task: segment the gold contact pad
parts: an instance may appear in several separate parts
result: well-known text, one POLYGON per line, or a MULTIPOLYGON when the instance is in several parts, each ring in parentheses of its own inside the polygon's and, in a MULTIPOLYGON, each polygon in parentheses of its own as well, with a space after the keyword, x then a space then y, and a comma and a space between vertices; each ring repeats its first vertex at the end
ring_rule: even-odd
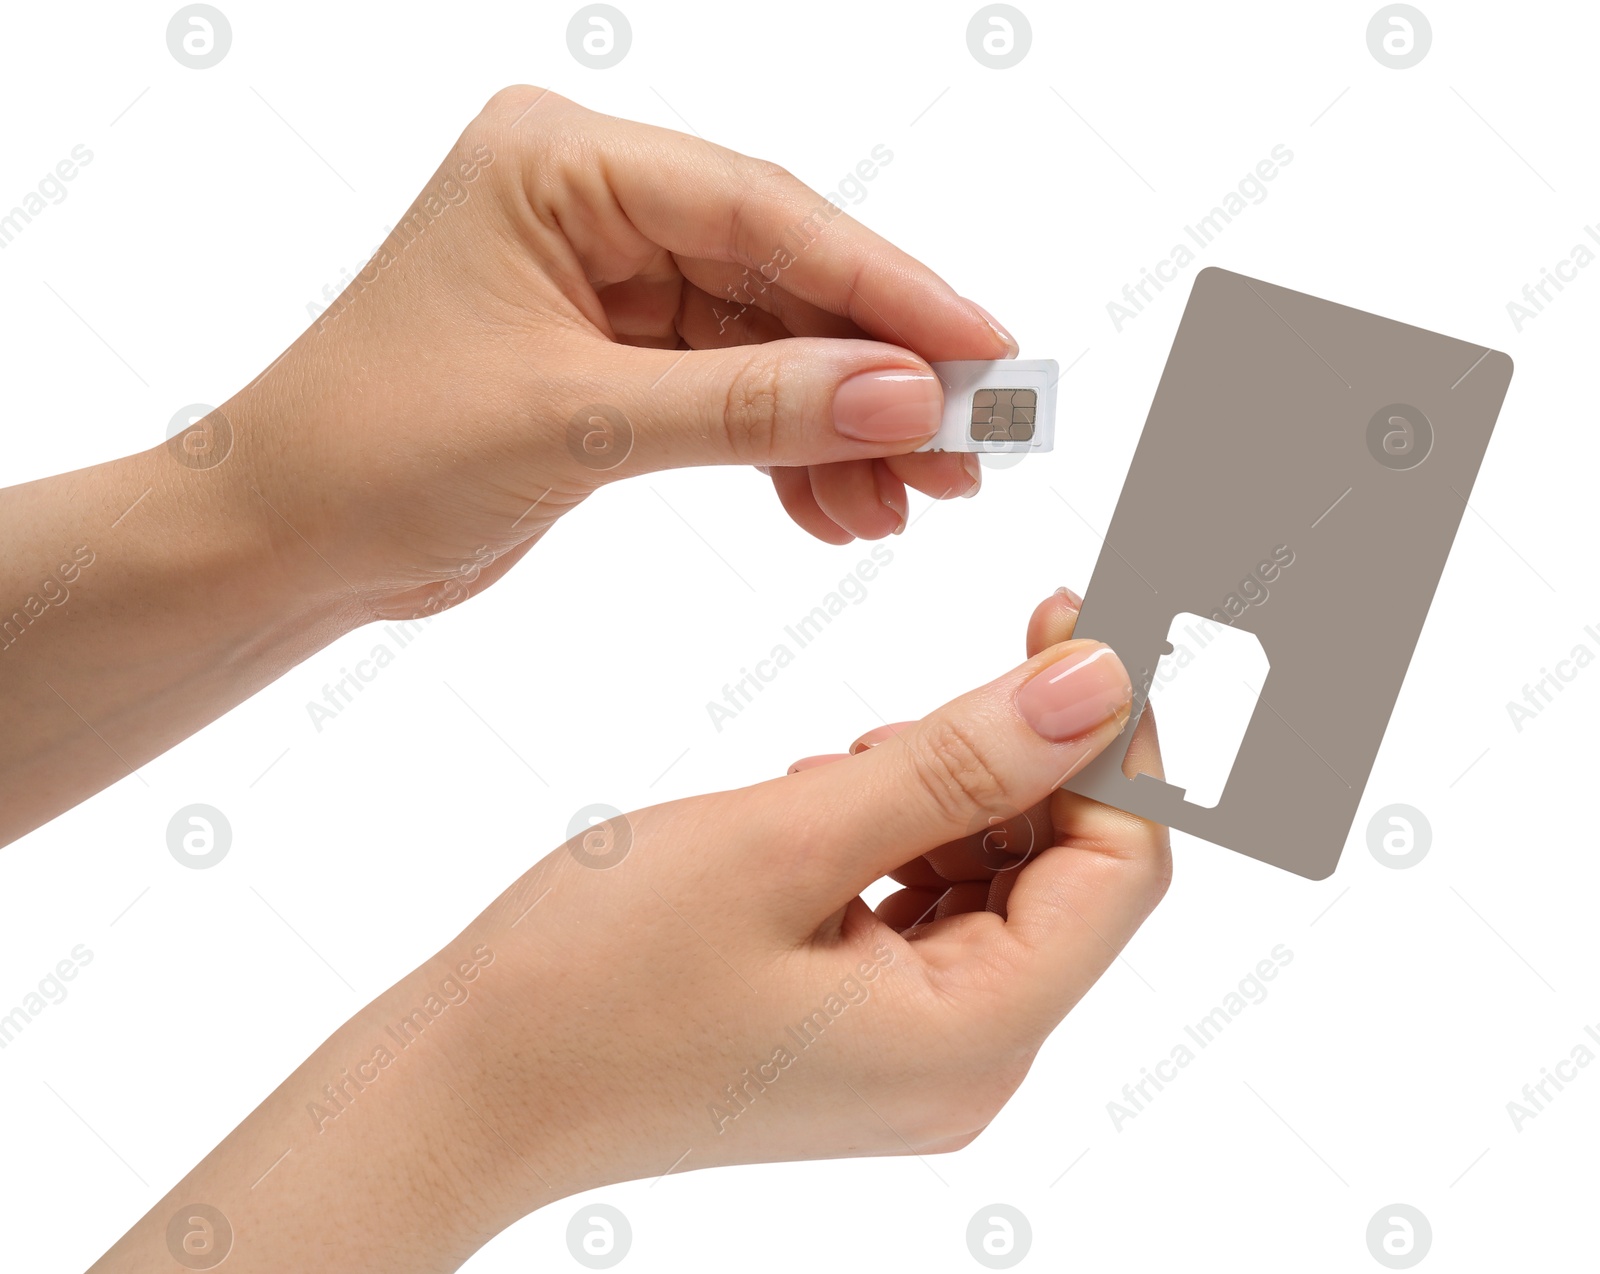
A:
POLYGON ((1027 442, 1033 439, 1038 392, 1030 388, 986 388, 974 391, 970 421, 970 439, 979 442, 990 441, 1027 442))

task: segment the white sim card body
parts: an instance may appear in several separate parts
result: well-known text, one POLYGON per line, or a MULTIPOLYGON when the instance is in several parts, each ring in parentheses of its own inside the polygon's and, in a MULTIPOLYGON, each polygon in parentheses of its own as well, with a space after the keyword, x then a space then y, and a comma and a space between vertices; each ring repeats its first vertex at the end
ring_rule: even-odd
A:
POLYGON ((918 451, 1002 453, 1049 452, 1053 447, 1056 389, 1060 373, 1056 360, 966 360, 931 363, 943 386, 945 399, 943 418, 938 433, 918 451))

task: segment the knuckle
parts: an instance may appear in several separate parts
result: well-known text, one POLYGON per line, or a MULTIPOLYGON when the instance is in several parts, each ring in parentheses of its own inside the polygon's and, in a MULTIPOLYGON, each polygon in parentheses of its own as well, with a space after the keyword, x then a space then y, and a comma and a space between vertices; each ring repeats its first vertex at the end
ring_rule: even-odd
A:
POLYGON ((510 125, 522 117, 536 103, 542 102, 546 106, 564 103, 565 99, 547 89, 525 84, 513 84, 500 89, 489 98, 480 112, 480 118, 503 125, 510 125))
POLYGON ((752 158, 750 162, 751 168, 750 174, 754 179, 772 187, 793 183, 797 180, 789 170, 775 162, 759 158, 752 158))
POLYGON ((723 407, 723 428, 729 451, 736 460, 746 462, 770 457, 774 453, 784 396, 782 390, 783 377, 779 360, 766 353, 753 353, 728 386, 723 407))
POLYGON ((956 721, 945 719, 931 722, 913 735, 910 751, 913 775, 938 812, 953 822, 967 822, 980 812, 1012 808, 1007 785, 985 754, 984 747, 969 728, 956 721))
POLYGON ((1173 861, 1169 838, 1164 829, 1156 828, 1137 816, 1127 814, 1112 827, 1091 838, 1076 838, 1074 844, 1095 852, 1106 885, 1145 901, 1148 909, 1154 909, 1166 895, 1173 879, 1173 861))

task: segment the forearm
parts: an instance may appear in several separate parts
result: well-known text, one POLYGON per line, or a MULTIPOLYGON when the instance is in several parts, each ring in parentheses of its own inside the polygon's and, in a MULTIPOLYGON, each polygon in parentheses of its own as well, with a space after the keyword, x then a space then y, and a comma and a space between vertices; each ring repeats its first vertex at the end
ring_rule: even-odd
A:
POLYGON ((271 525, 275 515, 244 474, 188 467, 165 446, 144 453, 0 491, 0 720, 0 844, 7 843, 118 780, 240 702, 362 619, 359 605, 332 570, 319 581, 309 547, 293 552, 291 530, 271 525))
POLYGON ((537 1176, 511 1128, 498 1129, 480 1090, 478 1040, 495 1025, 488 983, 513 976, 503 952, 465 935, 368 1005, 336 1032, 95 1264, 92 1274, 140 1274, 173 1269, 172 1244, 197 1256, 224 1256, 232 1274, 294 1270, 312 1274, 437 1274, 454 1269, 511 1219, 559 1196, 537 1176))

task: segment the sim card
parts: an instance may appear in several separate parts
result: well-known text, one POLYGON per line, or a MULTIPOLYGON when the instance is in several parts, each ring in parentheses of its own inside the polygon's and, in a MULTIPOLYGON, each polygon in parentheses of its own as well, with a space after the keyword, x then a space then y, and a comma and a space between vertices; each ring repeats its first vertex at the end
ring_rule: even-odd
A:
POLYGON ((930 364, 943 385, 945 401, 943 418, 937 434, 919 450, 1002 454, 1051 451, 1053 445, 1056 387, 1060 373, 1056 360, 970 360, 937 362, 930 364))
POLYGON ((1512 360, 1501 352, 1210 266, 1197 275, 1087 590, 1075 633, 1110 644, 1135 676, 1131 713, 1118 739, 1065 784, 1071 791, 1318 881, 1332 873, 1347 840, 1512 377, 1512 360), (1255 702, 1219 801, 1196 801, 1182 785, 1149 773, 1127 774, 1122 765, 1153 684, 1183 672, 1194 652, 1176 641, 1178 615, 1247 640, 1267 665, 1250 693, 1255 702), (1286 573, 1268 556, 1282 552, 1294 566, 1286 573))

